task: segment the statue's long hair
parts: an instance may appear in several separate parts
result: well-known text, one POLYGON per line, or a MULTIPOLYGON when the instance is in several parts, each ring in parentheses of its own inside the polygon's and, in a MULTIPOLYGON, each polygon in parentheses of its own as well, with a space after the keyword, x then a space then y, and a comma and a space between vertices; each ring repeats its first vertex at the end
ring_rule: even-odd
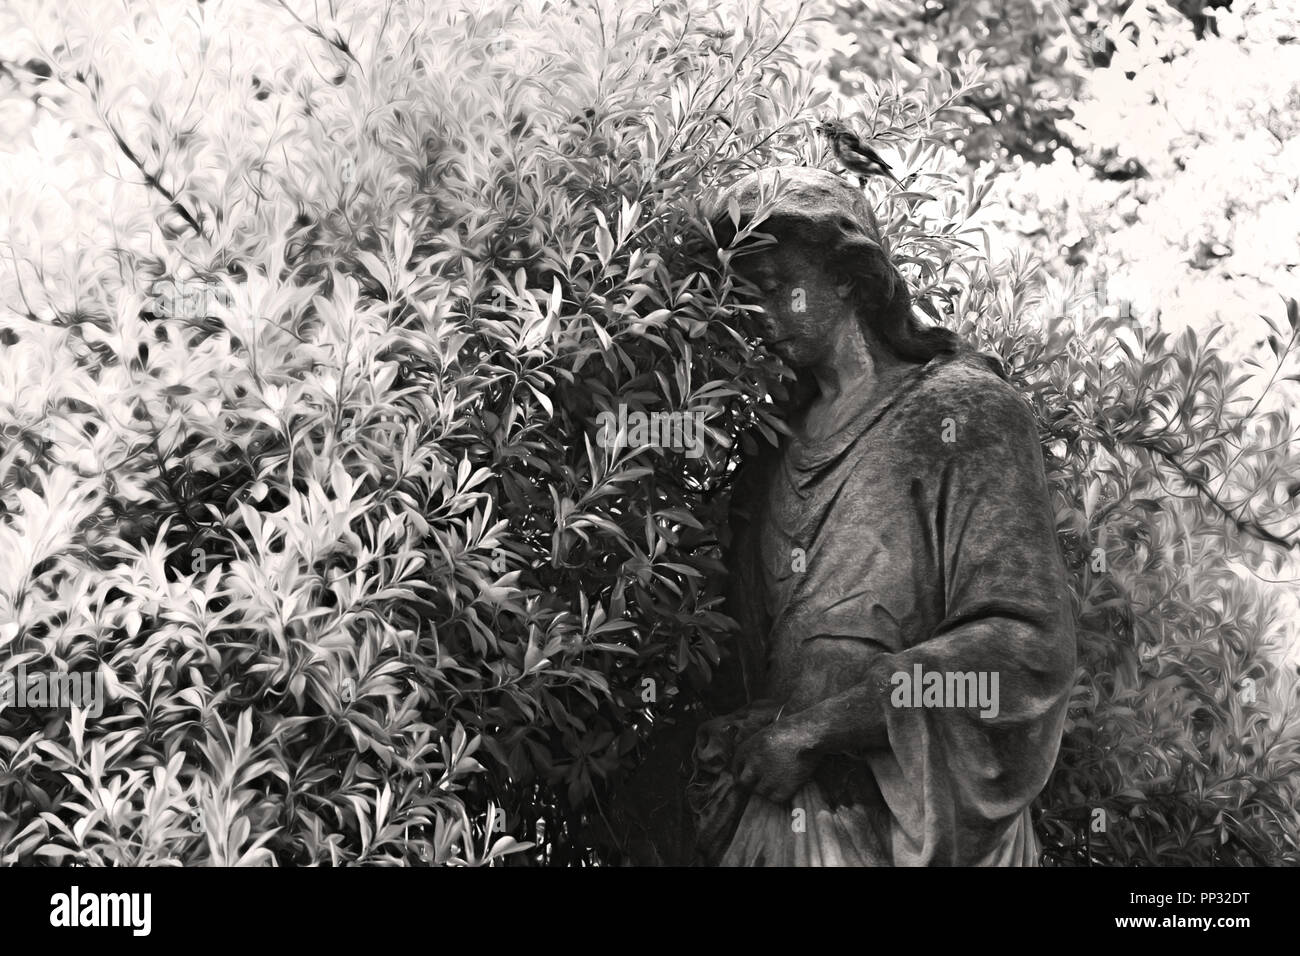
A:
MULTIPOLYGON (((777 213, 761 221, 755 232, 773 237, 777 244, 798 243, 810 250, 812 260, 821 262, 833 282, 850 285, 855 311, 861 325, 900 359, 923 363, 942 355, 974 352, 954 331, 926 323, 916 314, 906 283, 879 242, 849 216, 810 218, 777 213)), ((724 212, 712 220, 714 235, 721 248, 728 248, 739 231, 724 212)), ((981 355, 999 375, 1004 374, 998 362, 981 355)), ((746 228, 749 217, 742 215, 738 229, 746 228)), ((743 273, 743 255, 736 260, 737 270, 743 273)))

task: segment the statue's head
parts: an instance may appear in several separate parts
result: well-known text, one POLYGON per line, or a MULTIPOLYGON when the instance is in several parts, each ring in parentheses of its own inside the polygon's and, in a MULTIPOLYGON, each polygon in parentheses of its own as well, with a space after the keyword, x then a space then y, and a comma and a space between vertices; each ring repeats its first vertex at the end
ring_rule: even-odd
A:
POLYGON ((782 358, 795 367, 817 364, 821 352, 837 339, 838 323, 857 322, 871 348, 886 348, 898 359, 924 362, 938 354, 955 352, 960 344, 953 332, 921 323, 913 313, 905 282, 882 247, 880 230, 865 194, 831 172, 807 167, 776 167, 750 173, 723 192, 712 218, 715 235, 725 248, 737 234, 729 210, 733 199, 740 210, 740 229, 751 223, 760 208, 771 210, 754 231, 773 236, 776 242, 741 250, 733 261, 736 270, 760 287, 764 314, 758 320, 760 334, 782 358))

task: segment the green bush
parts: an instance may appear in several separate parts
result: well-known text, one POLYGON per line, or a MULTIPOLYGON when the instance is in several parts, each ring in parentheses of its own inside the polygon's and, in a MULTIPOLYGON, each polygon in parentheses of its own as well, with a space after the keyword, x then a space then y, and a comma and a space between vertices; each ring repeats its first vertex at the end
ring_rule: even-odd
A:
MULTIPOLYGON (((1212 341, 1200 341, 1190 329, 1174 340, 1088 293, 1045 283, 1034 267, 1013 263, 987 283, 977 280, 959 305, 962 331, 1002 357, 1035 408, 1078 617, 1079 673, 1056 771, 1040 799, 1038 825, 1046 863, 1142 865, 1275 864, 1300 860, 1300 721, 1295 674, 1283 667, 1278 599, 1243 569, 1263 572, 1289 548, 1276 531, 1294 521, 1295 426, 1287 413, 1258 414, 1261 400, 1242 402, 1244 381, 1212 341)), ((1300 334, 1300 309, 1290 300, 1286 312, 1292 346, 1300 334)))
MULTIPOLYGON (((7 214, 44 232, 12 231, 1 281, 0 667, 97 672, 107 692, 104 713, 10 708, 0 712, 0 861, 7 863, 609 863, 639 856, 622 842, 627 777, 689 725, 726 654, 731 625, 719 600, 728 481, 740 453, 775 438, 783 369, 736 330, 744 299, 704 225, 710 189, 755 166, 822 159, 807 130, 820 111, 861 109, 820 89, 793 21, 748 8, 724 23, 700 0, 647 4, 537 4, 474 14, 446 5, 355 4, 332 20, 290 7, 205 4, 197 14, 131 15, 94 33, 33 11, 31 55, 50 69, 24 77, 45 114, 32 138, 55 145, 56 210, 36 193, 11 199, 7 214), (628 410, 704 412, 704 453, 600 446, 600 415, 628 410)), ((1077 572, 1084 666, 1060 767, 1041 803, 1047 855, 1064 858, 1079 807, 1111 814, 1100 860, 1226 858, 1294 855, 1296 727, 1289 686, 1270 665, 1252 612, 1264 603, 1234 583, 1227 563, 1249 551, 1293 459, 1266 446, 1294 433, 1282 416, 1256 434, 1251 416, 1227 410, 1228 372, 1200 342, 1118 341, 1114 322, 1072 336, 1068 320, 1030 321, 1037 280, 1026 268, 993 268, 972 231, 987 184, 956 174, 942 110, 977 82, 970 63, 912 92, 882 88, 879 135, 912 145, 933 199, 881 194, 881 221, 923 307, 1003 357, 1040 412, 1066 554, 1077 572), (1180 487, 1238 450, 1258 478, 1235 524, 1180 487), (1253 677, 1259 701, 1239 706, 1234 682, 1253 677), (1109 570, 1089 571, 1101 545, 1109 570)))
MULTIPOLYGON (((665 3, 636 12, 557 4, 478 16, 443 8, 361 6, 329 24, 268 7, 257 24, 222 6, 162 33, 145 18, 96 38, 48 22, 46 100, 106 171, 129 165, 152 207, 115 227, 75 303, 24 279, 39 271, 34 250, 14 243, 29 302, 6 316, 7 427, 17 435, 0 460, 5 668, 97 670, 107 683, 105 712, 4 711, 1 855, 6 862, 158 863, 479 862, 509 855, 568 865, 594 859, 606 794, 660 714, 708 682, 730 622, 718 609, 718 527, 734 440, 744 426, 772 435, 764 397, 777 370, 725 322, 731 286, 711 251, 701 262, 700 201, 715 180, 747 165, 792 159, 772 135, 814 106, 782 43, 791 26, 756 13, 734 32, 703 16, 704 4, 665 3), (629 410, 705 412, 704 454, 597 446, 599 414, 629 410), (188 73, 153 76, 131 56, 147 40, 190 52, 188 73), (195 105, 174 116, 169 89, 183 79, 195 105), (277 50, 274 70, 253 65, 260 45, 277 50)), ((92 220, 94 174, 68 189, 70 203, 92 220)))

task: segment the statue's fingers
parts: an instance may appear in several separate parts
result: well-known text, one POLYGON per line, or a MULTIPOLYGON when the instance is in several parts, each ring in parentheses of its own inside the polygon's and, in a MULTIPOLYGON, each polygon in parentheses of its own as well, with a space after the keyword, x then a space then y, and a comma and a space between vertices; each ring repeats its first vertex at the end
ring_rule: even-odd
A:
POLYGON ((787 783, 775 785, 770 788, 770 793, 766 795, 773 803, 784 804, 789 803, 793 798, 798 789, 797 785, 787 783))
POLYGON ((753 753, 752 738, 739 742, 734 751, 732 762, 733 767, 737 770, 738 775, 748 765, 752 762, 751 758, 753 753))
POLYGON ((743 787, 750 789, 756 789, 759 782, 759 775, 751 763, 746 762, 741 765, 737 778, 738 783, 743 787))
POLYGON ((782 781, 779 774, 775 772, 771 764, 763 761, 754 761, 754 782, 753 786, 754 792, 773 802, 780 802, 777 798, 782 787, 782 781))

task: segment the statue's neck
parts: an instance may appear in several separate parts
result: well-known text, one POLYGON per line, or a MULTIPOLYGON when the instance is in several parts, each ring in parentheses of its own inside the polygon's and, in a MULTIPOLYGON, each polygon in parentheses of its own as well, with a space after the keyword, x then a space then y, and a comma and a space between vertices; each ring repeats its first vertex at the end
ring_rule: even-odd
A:
POLYGON ((918 363, 899 359, 878 343, 867 343, 860 333, 840 342, 829 352, 827 361, 801 374, 797 410, 791 417, 791 427, 803 440, 814 442, 835 434, 866 406, 875 405, 882 396, 889 393, 918 363))

